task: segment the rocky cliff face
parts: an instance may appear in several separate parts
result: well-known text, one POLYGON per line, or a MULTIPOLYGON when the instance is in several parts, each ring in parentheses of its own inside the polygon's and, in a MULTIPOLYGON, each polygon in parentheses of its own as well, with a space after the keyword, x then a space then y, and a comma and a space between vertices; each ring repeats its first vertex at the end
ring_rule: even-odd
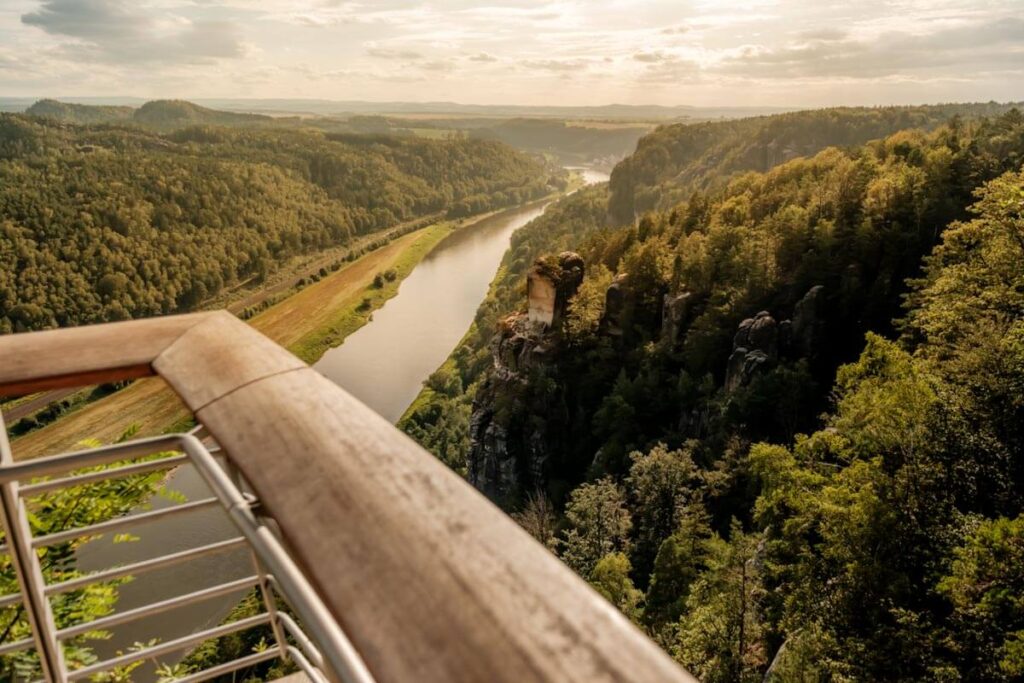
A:
POLYGON ((762 311, 740 323, 733 342, 733 350, 728 361, 725 378, 725 390, 730 393, 742 386, 748 385, 755 376, 779 361, 780 357, 789 359, 810 358, 815 354, 822 335, 823 321, 822 314, 823 286, 814 286, 795 306, 792 320, 776 321, 768 311, 762 311))
POLYGON ((467 457, 468 479, 474 486, 499 503, 511 502, 543 485, 552 453, 557 453, 569 417, 559 390, 548 391, 542 378, 555 370, 562 345, 561 327, 568 305, 583 279, 584 268, 583 259, 573 252, 565 252, 553 260, 538 261, 528 275, 529 307, 527 313, 514 314, 504 320, 490 347, 494 365, 477 391, 470 426, 471 447, 467 457))
MULTIPOLYGON (((467 458, 468 480, 498 504, 512 505, 536 490, 544 490, 553 475, 565 469, 567 454, 578 445, 568 441, 591 416, 570 415, 570 402, 578 413, 580 397, 572 393, 572 376, 564 375, 572 360, 566 356, 562 327, 569 302, 583 280, 584 264, 578 255, 567 251, 556 258, 538 261, 528 274, 529 310, 505 318, 491 344, 493 366, 477 389, 470 425, 471 446, 467 458)), ((824 330, 823 288, 817 285, 795 304, 791 318, 779 321, 768 311, 762 311, 738 324, 725 371, 723 390, 728 397, 777 365, 815 356, 820 350, 824 330)), ((673 355, 682 350, 688 330, 702 305, 691 292, 681 291, 663 296, 660 319, 653 320, 660 350, 673 355)), ((629 274, 619 273, 608 288, 599 330, 613 351, 623 345, 637 306, 629 274)), ((702 408, 681 406, 679 432, 698 439, 711 417, 702 408)))

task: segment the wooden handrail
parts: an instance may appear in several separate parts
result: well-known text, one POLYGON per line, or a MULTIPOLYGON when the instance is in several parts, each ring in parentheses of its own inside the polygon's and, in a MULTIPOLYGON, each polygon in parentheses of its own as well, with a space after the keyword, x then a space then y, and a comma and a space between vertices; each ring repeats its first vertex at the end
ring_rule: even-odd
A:
POLYGON ((377 680, 383 683, 485 682, 489 683, 638 681, 676 682, 695 681, 599 595, 476 490, 381 417, 277 345, 228 313, 217 312, 0 337, 0 395, 157 374, 167 381, 245 475, 270 515, 276 520, 296 559, 377 680))

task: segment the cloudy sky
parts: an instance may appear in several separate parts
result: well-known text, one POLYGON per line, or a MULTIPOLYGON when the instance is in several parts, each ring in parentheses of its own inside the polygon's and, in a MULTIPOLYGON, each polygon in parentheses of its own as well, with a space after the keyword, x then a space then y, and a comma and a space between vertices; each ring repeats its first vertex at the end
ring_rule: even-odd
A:
POLYGON ((1024 0, 482 0, 363 0, 0 0, 0 96, 279 97, 413 101, 450 100, 471 103, 567 104, 642 103, 713 105, 778 105, 869 104, 1024 99, 1024 0))

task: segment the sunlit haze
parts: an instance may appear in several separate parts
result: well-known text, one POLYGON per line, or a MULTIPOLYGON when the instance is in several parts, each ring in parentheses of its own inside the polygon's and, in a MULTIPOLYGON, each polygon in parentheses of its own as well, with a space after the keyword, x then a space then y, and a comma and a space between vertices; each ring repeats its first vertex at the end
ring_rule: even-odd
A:
POLYGON ((0 7, 0 94, 10 96, 238 97, 424 101, 443 100, 487 104, 660 104, 805 106, 1021 99, 1024 95, 1024 21, 1021 0, 910 0, 857 2, 620 0, 490 2, 378 0, 370 3, 321 0, 5 0, 0 7))

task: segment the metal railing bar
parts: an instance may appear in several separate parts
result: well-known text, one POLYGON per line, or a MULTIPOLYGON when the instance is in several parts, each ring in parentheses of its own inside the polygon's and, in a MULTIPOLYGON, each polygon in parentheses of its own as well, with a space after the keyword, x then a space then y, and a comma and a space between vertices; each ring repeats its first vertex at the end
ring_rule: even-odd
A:
MULTIPOLYGON (((55 635, 56 629, 52 609, 44 593, 45 581, 38 557, 32 548, 32 534, 24 502, 18 494, 18 480, 5 480, 0 483, 0 519, 11 549, 11 563, 14 569, 19 588, 43 675, 52 683, 66 683, 66 665, 62 649, 55 635)), ((0 468, 15 467, 6 430, 0 428, 0 468)))
POLYGON ((141 561, 92 573, 84 576, 47 586, 45 591, 48 596, 70 591, 92 584, 145 572, 212 554, 223 552, 236 548, 248 546, 245 537, 234 538, 167 555, 141 561))
POLYGON ((180 451, 181 434, 169 434, 160 436, 119 443, 93 449, 71 452, 24 461, 5 463, 0 468, 0 483, 12 481, 24 481, 86 467, 142 457, 163 452, 180 451))
POLYGON ((0 645, 0 656, 5 655, 32 647, 35 641, 31 638, 26 638, 16 641, 14 641, 0 645))
POLYGON ((184 677, 174 679, 174 683, 198 683, 253 665, 276 658, 283 658, 284 654, 276 647, 271 649, 244 657, 194 673, 184 677))
POLYGON ((85 633, 102 630, 143 617, 165 612, 176 608, 239 591, 257 585, 259 576, 251 576, 189 593, 103 617, 84 623, 58 630, 55 635, 61 641, 85 633))
POLYGON ((281 589, 281 593, 296 611, 317 642, 322 643, 324 656, 334 674, 345 683, 374 683, 374 679, 356 650, 321 600, 318 594, 272 532, 255 518, 249 504, 231 481, 228 475, 195 437, 185 435, 180 438, 180 446, 192 459, 201 475, 227 510, 229 515, 241 532, 249 541, 281 589))
POLYGON ((275 600, 270 588, 267 578, 267 574, 254 551, 252 557, 253 564, 256 570, 259 590, 267 612, 271 618, 271 625, 273 634, 278 647, 282 650, 282 656, 287 662, 287 650, 285 649, 287 645, 281 625, 277 618, 278 614, 275 600))
POLYGON ((244 630, 267 623, 270 617, 264 613, 211 628, 147 648, 129 653, 93 664, 71 672, 68 677, 69 681, 80 680, 113 668, 133 663, 140 660, 158 657, 208 640, 244 630))
POLYGON ((313 666, 309 662, 300 650, 290 644, 287 648, 288 655, 310 679, 314 683, 330 683, 324 676, 320 670, 313 666))
POLYGON ((19 593, 15 594, 8 594, 0 597, 0 609, 12 606, 21 602, 22 600, 22 595, 19 593))
POLYGON ((282 612, 278 612, 277 618, 283 626, 285 630, 297 643, 300 648, 317 668, 324 669, 323 657, 320 651, 317 647, 301 629, 295 621, 287 614, 282 612))
POLYGON ((61 488, 69 488, 97 481, 115 479, 128 476, 173 468, 187 461, 188 457, 184 455, 178 455, 147 462, 137 463, 120 467, 28 484, 20 487, 20 494, 24 497, 61 488))
POLYGON ((190 512, 219 504, 218 498, 206 498, 157 510, 126 516, 84 527, 78 527, 64 531, 36 537, 32 540, 32 548, 43 547, 75 539, 84 536, 101 535, 108 532, 163 518, 190 512))

